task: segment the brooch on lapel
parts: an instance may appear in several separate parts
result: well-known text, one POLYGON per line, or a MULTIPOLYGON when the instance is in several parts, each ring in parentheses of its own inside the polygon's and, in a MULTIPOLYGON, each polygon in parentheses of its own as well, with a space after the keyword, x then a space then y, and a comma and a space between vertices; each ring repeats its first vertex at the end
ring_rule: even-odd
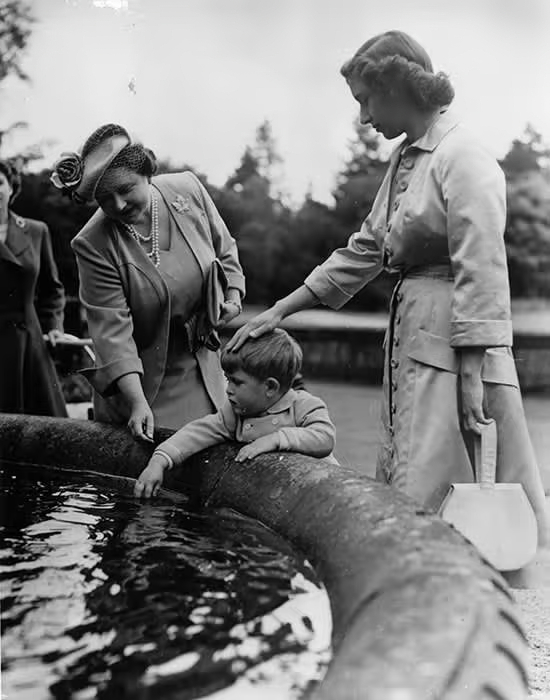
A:
POLYGON ((181 195, 177 195, 175 199, 171 204, 178 213, 185 213, 190 211, 190 206, 186 198, 181 195))

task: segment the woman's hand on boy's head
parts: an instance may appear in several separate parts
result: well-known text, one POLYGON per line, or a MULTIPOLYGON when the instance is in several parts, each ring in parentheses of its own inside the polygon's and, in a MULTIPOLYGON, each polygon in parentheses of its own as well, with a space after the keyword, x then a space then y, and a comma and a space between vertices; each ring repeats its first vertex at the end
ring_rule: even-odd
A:
POLYGON ((248 337, 256 338, 278 327, 283 318, 282 314, 276 306, 273 306, 252 319, 239 329, 227 343, 226 348, 229 351, 238 351, 245 342, 248 337))
POLYGON ((162 485, 164 472, 167 463, 164 458, 153 455, 147 466, 139 476, 134 488, 134 496, 138 498, 149 498, 157 495, 162 485))
POLYGON ((234 460, 241 462, 252 459, 261 454, 278 451, 280 445, 279 436, 275 433, 258 438, 241 448, 234 460))

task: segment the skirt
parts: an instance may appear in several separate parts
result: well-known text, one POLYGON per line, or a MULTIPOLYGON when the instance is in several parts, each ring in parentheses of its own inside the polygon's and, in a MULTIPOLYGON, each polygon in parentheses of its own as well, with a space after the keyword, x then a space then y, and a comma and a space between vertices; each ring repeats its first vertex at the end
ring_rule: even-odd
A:
MULTIPOLYGON (((460 419, 459 355, 450 345, 453 282, 449 271, 435 269, 431 272, 406 276, 397 283, 391 299, 389 325, 385 340, 385 359, 382 413, 382 437, 377 466, 377 479, 395 485, 428 509, 438 510, 452 482, 472 482, 475 477, 470 457, 473 437, 462 430, 460 419)), ((545 496, 539 470, 527 428, 514 360, 510 347, 499 347, 486 349, 482 370, 485 393, 485 413, 497 424, 497 482, 522 483, 537 518, 540 545, 548 544, 550 529, 545 496)))

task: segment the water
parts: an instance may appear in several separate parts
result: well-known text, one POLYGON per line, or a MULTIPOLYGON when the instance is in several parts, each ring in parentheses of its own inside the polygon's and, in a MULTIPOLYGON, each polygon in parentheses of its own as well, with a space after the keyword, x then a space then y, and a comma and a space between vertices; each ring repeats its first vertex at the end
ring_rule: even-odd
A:
POLYGON ((2 689, 4 697, 20 700, 48 698, 103 699, 192 698, 286 700, 297 698, 323 674, 329 659, 330 617, 326 594, 316 581, 312 569, 283 540, 255 522, 227 511, 191 512, 171 502, 140 503, 116 490, 116 486, 65 474, 62 479, 40 470, 2 470, 0 571, 2 590, 2 689))

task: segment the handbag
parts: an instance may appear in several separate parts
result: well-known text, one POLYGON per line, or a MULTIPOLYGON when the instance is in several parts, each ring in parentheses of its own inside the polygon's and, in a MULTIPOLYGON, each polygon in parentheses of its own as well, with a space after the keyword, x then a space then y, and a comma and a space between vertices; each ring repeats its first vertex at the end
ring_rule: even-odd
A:
POLYGON ((220 322, 228 284, 227 278, 221 262, 215 257, 208 271, 205 282, 203 308, 196 314, 196 320, 193 345, 195 350, 203 346, 213 351, 218 350, 222 345, 216 329, 220 322))
POLYGON ((500 571, 516 570, 525 566, 536 555, 538 534, 536 517, 521 483, 495 483, 497 447, 497 434, 495 421, 485 424, 478 424, 482 437, 477 436, 474 448, 476 483, 452 483, 439 511, 440 516, 452 525, 477 547, 482 556, 500 571))

